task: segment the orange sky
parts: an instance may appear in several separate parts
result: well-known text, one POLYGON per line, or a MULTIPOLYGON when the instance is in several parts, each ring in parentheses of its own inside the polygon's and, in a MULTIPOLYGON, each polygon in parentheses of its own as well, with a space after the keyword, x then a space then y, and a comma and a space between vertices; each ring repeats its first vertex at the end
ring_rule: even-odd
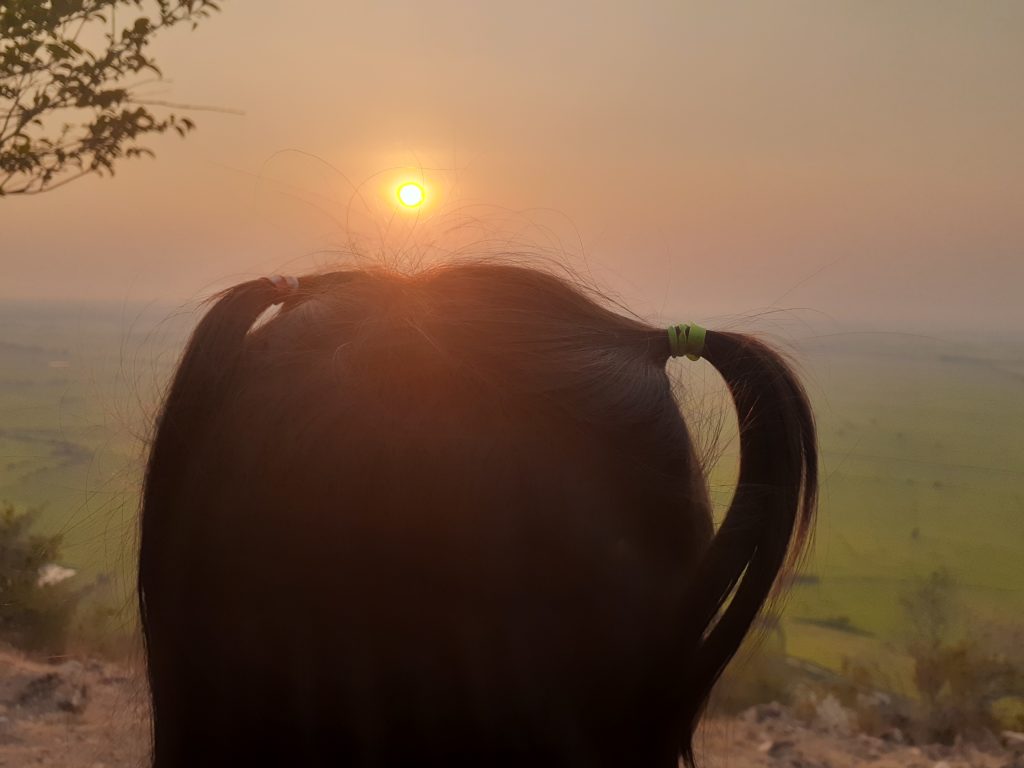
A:
POLYGON ((871 324, 1024 328, 1024 3, 1014 2, 538 2, 371 2, 226 0, 223 12, 194 31, 172 29, 155 48, 169 82, 145 89, 152 97, 239 109, 244 115, 196 114, 199 130, 187 140, 160 138, 157 159, 126 163, 114 179, 88 179, 46 195, 0 200, 1 297, 180 301, 251 275, 330 263, 315 251, 346 243, 346 227, 364 251, 443 251, 446 247, 560 251, 643 312, 699 318, 782 307, 809 308, 816 317, 871 324), (432 196, 418 218, 394 214, 393 184, 407 173, 421 173, 432 196))

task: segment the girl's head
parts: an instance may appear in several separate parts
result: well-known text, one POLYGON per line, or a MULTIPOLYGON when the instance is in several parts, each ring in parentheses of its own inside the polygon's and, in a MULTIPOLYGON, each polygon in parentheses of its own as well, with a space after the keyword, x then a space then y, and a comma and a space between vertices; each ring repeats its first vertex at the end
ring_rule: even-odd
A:
POLYGON ((478 263, 438 268, 409 277, 382 271, 344 271, 285 281, 255 280, 223 292, 196 329, 168 393, 152 447, 144 494, 139 589, 154 711, 155 761, 159 768, 210 765, 674 765, 679 755, 689 758, 693 729, 713 684, 768 598, 780 570, 798 554, 809 530, 816 486, 815 434, 805 394, 779 356, 752 338, 708 331, 702 356, 724 376, 739 413, 742 458, 738 488, 726 518, 714 532, 705 481, 665 370, 672 348, 667 332, 614 312, 569 283, 539 270, 478 263))

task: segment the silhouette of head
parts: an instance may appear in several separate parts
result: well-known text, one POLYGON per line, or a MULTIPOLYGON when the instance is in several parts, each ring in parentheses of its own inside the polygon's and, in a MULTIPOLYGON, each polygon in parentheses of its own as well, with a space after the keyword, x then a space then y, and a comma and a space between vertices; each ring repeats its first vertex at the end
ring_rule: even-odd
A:
POLYGON ((600 299, 551 274, 520 266, 464 263, 409 275, 359 270, 239 285, 221 294, 195 330, 165 401, 151 449, 143 503, 139 588, 154 713, 154 758, 157 768, 215 765, 392 766, 471 764, 497 766, 670 766, 691 755, 691 736, 711 688, 808 533, 816 485, 814 430, 805 395, 781 358, 757 340, 709 330, 702 355, 722 373, 733 394, 741 423, 742 470, 732 508, 715 533, 704 478, 665 369, 671 349, 665 331, 611 310, 600 299))

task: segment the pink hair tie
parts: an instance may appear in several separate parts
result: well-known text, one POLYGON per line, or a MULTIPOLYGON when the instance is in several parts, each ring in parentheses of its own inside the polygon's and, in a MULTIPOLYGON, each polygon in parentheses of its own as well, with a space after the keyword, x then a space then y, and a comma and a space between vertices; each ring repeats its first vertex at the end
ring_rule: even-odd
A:
POLYGON ((275 303, 280 303, 290 294, 298 289, 299 285, 299 281, 297 277, 291 276, 274 275, 263 278, 273 286, 280 296, 275 303))

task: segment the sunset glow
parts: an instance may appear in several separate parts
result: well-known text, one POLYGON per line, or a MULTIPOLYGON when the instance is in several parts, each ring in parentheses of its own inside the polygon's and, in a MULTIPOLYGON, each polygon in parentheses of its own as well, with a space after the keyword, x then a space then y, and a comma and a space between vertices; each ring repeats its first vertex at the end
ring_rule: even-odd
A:
POLYGON ((399 201, 406 207, 413 208, 417 207, 423 203, 425 198, 424 190, 422 186, 414 182, 407 182, 399 186, 397 193, 399 201))

